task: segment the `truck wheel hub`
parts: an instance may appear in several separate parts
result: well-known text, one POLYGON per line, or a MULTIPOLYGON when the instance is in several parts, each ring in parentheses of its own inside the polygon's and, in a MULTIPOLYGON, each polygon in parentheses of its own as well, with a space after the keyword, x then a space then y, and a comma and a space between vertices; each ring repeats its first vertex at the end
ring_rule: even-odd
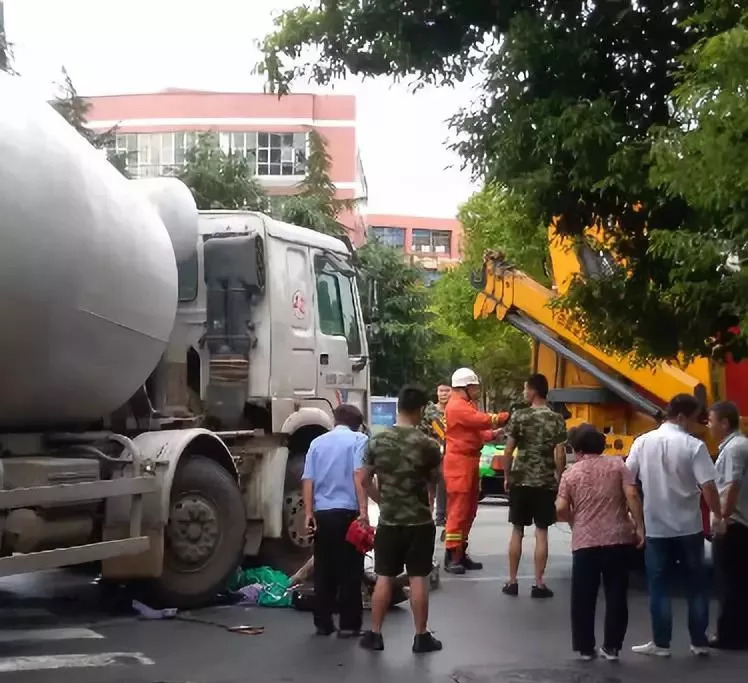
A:
POLYGON ((220 531, 217 514, 212 503, 198 495, 192 494, 181 498, 174 504, 171 513, 168 528, 169 541, 174 554, 179 561, 187 565, 199 565, 211 557, 220 537, 220 531))
POLYGON ((284 518, 288 536, 294 546, 301 548, 307 548, 312 545, 313 539, 309 537, 306 527, 306 522, 302 494, 299 492, 295 491, 286 495, 284 499, 284 518))

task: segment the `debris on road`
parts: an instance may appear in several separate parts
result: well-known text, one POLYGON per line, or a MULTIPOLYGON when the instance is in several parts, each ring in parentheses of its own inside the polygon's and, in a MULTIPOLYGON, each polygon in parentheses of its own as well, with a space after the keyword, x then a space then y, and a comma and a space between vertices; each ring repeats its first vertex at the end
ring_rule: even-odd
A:
POLYGON ((152 620, 167 619, 172 619, 177 616, 178 610, 174 608, 155 609, 137 600, 132 600, 132 607, 142 619, 152 620))

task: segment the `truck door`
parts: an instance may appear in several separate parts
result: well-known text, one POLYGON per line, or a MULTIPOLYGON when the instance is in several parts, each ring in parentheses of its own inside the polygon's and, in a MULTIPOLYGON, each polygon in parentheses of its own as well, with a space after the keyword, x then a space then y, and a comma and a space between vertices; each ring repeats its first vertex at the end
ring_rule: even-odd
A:
POLYGON ((355 278, 355 272, 350 264, 342 255, 315 249, 314 260, 317 318, 318 322, 316 331, 318 379, 318 396, 326 399, 335 407, 343 403, 353 404, 360 408, 366 418, 368 411, 368 354, 355 278))

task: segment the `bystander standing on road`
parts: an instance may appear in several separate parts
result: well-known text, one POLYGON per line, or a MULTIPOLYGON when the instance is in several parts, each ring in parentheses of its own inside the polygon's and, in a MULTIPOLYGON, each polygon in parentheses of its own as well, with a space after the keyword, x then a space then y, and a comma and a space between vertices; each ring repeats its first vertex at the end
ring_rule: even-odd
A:
POLYGON ((314 621, 318 635, 330 635, 335 631, 333 613, 337 602, 340 619, 338 636, 342 638, 358 636, 361 630, 363 611, 361 589, 364 567, 364 557, 345 538, 351 524, 366 507, 358 497, 354 479, 355 473, 361 469, 367 437, 359 431, 363 421, 361 411, 355 406, 343 404, 333 410, 335 425, 333 430, 313 440, 307 453, 302 481, 307 527, 314 537, 314 621))
POLYGON ((424 391, 406 386, 398 396, 398 414, 395 426, 372 437, 367 446, 363 469, 356 478, 364 513, 369 495, 380 507, 374 550, 377 581, 372 600, 371 630, 365 633, 360 643, 363 648, 377 651, 385 649, 381 631, 384 619, 391 602, 393 583, 405 568, 409 576, 410 599, 416 633, 412 648, 416 654, 442 650, 442 643, 428 631, 429 579, 432 569, 435 540, 435 527, 432 516, 432 508, 441 460, 441 452, 438 444, 418 430, 428 400, 424 391))
POLYGON ((719 612, 716 635, 710 642, 711 647, 733 650, 748 649, 748 439, 739 432, 740 416, 737 406, 731 402, 716 402, 709 411, 709 426, 714 437, 719 440, 719 454, 715 465, 717 473, 716 483, 720 493, 724 523, 714 522, 713 554, 719 602, 719 612))
POLYGON ((618 660, 628 625, 628 581, 634 544, 642 548, 644 541, 642 508, 634 477, 621 458, 604 456, 605 436, 591 425, 583 424, 569 431, 569 442, 576 456, 576 463, 562 475, 556 505, 557 517, 572 526, 572 558, 571 618, 573 650, 579 653, 583 660, 593 660, 596 655, 595 630, 595 613, 601 578, 605 597, 604 642, 599 654, 609 661, 618 660))
POLYGON ((544 578, 548 557, 548 528, 555 523, 555 501, 558 482, 566 462, 564 446, 567 436, 565 421, 561 415, 551 410, 547 403, 548 381, 543 374, 534 374, 525 382, 524 397, 530 407, 514 412, 505 430, 507 437, 504 459, 504 482, 509 494, 509 520, 513 527, 509 548, 509 578, 502 590, 505 595, 518 596, 518 576, 525 527, 535 524, 535 583, 530 591, 533 598, 550 598, 554 594, 545 584, 544 578))
POLYGON ((706 656, 709 652, 707 634, 709 619, 709 584, 705 561, 704 532, 700 503, 702 495, 717 520, 721 519, 720 498, 715 482, 716 470, 705 444, 690 433, 696 429, 702 408, 696 398, 687 394, 678 394, 669 402, 667 409, 667 420, 658 428, 638 437, 632 444, 626 465, 642 483, 646 535, 645 556, 653 640, 631 649, 638 654, 663 657, 669 657, 672 632, 671 591, 676 565, 680 561, 687 587, 688 599, 688 621, 692 654, 706 656))
MULTIPOLYGON (((451 383, 445 380, 438 383, 436 390, 437 403, 429 402, 424 412, 424 416, 420 427, 422 432, 439 443, 443 458, 444 452, 446 424, 445 419, 445 409, 451 393, 451 383)), ((435 523, 437 527, 444 527, 446 523, 446 491, 443 472, 440 472, 439 482, 436 489, 435 504, 435 523)))

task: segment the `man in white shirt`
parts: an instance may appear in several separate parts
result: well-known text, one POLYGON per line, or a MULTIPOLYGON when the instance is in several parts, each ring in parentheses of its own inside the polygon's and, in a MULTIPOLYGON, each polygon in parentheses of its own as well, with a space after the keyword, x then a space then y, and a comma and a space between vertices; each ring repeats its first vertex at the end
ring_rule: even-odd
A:
POLYGON ((740 414, 737 406, 733 402, 724 401, 713 404, 709 412, 709 426, 714 437, 720 442, 718 456, 715 466, 717 473, 716 483, 721 497, 724 525, 716 524, 713 552, 720 608, 716 636, 710 643, 712 647, 734 650, 748 649, 748 439, 740 433, 740 414))
POLYGON ((702 495, 716 519, 721 520, 721 509, 714 464, 704 443, 690 434, 696 427, 702 408, 695 396, 679 393, 667 406, 667 420, 660 427, 637 438, 632 445, 626 465, 642 483, 646 540, 645 556, 653 637, 652 642, 632 648, 636 654, 669 657, 672 631, 671 580, 677 561, 681 561, 688 588, 688 618, 692 654, 708 655, 709 587, 704 555, 704 531, 700 503, 702 495))

